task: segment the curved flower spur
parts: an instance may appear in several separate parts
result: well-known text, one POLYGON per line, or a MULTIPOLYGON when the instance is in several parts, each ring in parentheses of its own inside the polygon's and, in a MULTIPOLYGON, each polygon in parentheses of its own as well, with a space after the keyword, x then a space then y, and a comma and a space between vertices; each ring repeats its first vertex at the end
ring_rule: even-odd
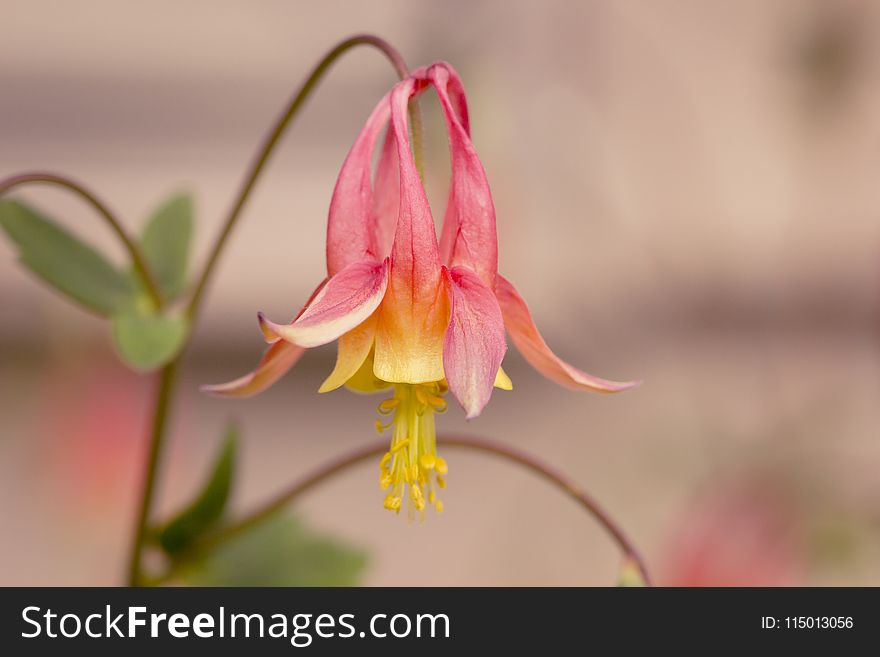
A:
POLYGON ((292 322, 278 325, 259 314, 261 330, 270 346, 253 372, 230 383, 203 387, 210 393, 232 397, 250 396, 268 387, 293 366, 306 349, 338 340, 337 364, 318 391, 328 392, 344 385, 358 392, 373 392, 393 388, 393 396, 379 403, 378 431, 392 431, 390 451, 381 459, 380 485, 387 492, 383 506, 398 513, 406 498, 410 515, 430 505, 444 510, 436 491, 445 487, 446 462, 436 454, 435 414, 446 410, 445 392, 450 391, 471 419, 479 415, 490 399, 494 387, 510 390, 513 386, 501 366, 506 349, 505 328, 526 360, 546 377, 568 388, 610 393, 632 388, 638 382, 613 382, 589 375, 559 359, 543 340, 524 301, 511 283, 497 273, 497 244, 495 211, 485 171, 471 142, 466 99, 461 80, 450 64, 439 62, 416 71, 395 86, 375 107, 342 166, 330 204, 326 250, 328 275, 292 322), (408 132, 407 104, 431 85, 435 88, 444 113, 451 153, 452 181, 439 244, 426 194, 415 165, 408 132), (371 160, 381 131, 388 125, 374 177, 371 160))

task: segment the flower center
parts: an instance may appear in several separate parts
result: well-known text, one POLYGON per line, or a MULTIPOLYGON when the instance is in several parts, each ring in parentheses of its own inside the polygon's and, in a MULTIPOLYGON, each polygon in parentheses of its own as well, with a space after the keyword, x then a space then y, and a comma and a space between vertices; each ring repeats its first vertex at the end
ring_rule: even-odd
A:
POLYGON ((433 505, 438 513, 443 512, 443 504, 437 497, 435 486, 443 490, 448 467, 445 460, 436 454, 436 435, 434 414, 446 411, 446 403, 442 396, 447 390, 444 381, 425 384, 395 384, 393 397, 380 403, 378 409, 381 416, 392 416, 390 422, 385 425, 381 419, 376 421, 377 431, 382 435, 388 428, 392 430, 391 446, 380 462, 380 485, 382 490, 388 490, 384 503, 385 508, 398 513, 407 499, 407 516, 411 519, 416 511, 423 520, 426 504, 433 505))

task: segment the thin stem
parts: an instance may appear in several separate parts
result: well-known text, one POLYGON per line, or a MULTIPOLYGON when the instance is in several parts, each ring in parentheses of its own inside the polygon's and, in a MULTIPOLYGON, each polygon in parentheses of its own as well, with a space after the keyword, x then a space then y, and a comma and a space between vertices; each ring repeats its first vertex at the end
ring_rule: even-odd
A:
POLYGON ((548 481, 578 502, 604 528, 617 544, 626 559, 631 560, 637 567, 646 585, 651 586, 652 582, 644 560, 639 551, 618 524, 600 504, 574 481, 556 469, 544 463, 527 453, 491 440, 466 436, 450 436, 439 439, 440 444, 449 447, 461 447, 504 457, 525 467, 548 481))
MULTIPOLYGON (((238 194, 227 216, 196 285, 186 311, 188 318, 193 325, 203 301, 206 287, 217 265, 221 253, 261 173, 285 131, 320 80, 337 58, 350 49, 359 45, 370 45, 381 51, 391 62, 400 78, 408 75, 408 69, 400 53, 380 37, 369 35, 357 35, 341 42, 320 61, 296 93, 272 129, 267 133, 257 154, 246 174, 238 194)), ((176 379, 176 370, 182 355, 178 357, 164 368, 161 374, 152 428, 147 467, 144 478, 140 507, 133 535, 129 572, 129 582, 133 585, 145 582, 141 566, 143 546, 159 467, 166 428, 169 406, 176 379)), ((413 131, 419 130, 420 122, 416 115, 413 119, 413 131)))
MULTIPOLYGON (((474 450, 505 458, 523 466, 551 483, 581 505, 607 532, 616 543, 626 559, 636 565, 646 585, 651 585, 651 579, 644 561, 639 552, 621 528, 595 499, 582 490, 575 482, 557 470, 524 452, 491 440, 468 436, 440 436, 437 441, 440 446, 474 450)), ((225 543, 280 511, 303 494, 336 474, 370 458, 383 454, 389 448, 386 440, 380 440, 348 452, 307 474, 276 496, 236 522, 229 525, 203 540, 192 550, 191 555, 204 554, 225 543)), ((172 570, 158 581, 165 581, 175 573, 175 565, 172 570)))
MULTIPOLYGON (((331 66, 342 54, 359 45, 368 45, 376 48, 384 54, 392 64, 401 80, 408 75, 408 67, 399 52, 383 39, 373 35, 356 35, 341 42, 328 52, 319 62, 292 98, 272 129, 267 134, 243 181, 242 185, 211 251, 204 269, 197 283, 187 310, 188 318, 193 321, 199 311, 206 287, 218 262, 221 253, 254 187, 257 180, 285 131, 314 89, 331 66)), ((416 116, 412 116, 413 132, 420 131, 421 120, 416 116)))
POLYGON ((155 404, 149 448, 138 513, 133 533, 128 574, 128 582, 130 586, 138 586, 142 584, 142 569, 141 565, 143 548, 158 473, 160 469, 161 454, 168 421, 170 401, 175 380, 178 361, 174 360, 161 370, 155 404))
POLYGON ((0 196, 14 188, 22 185, 39 183, 55 185, 68 190, 78 195, 92 206, 113 230, 129 253, 135 268, 144 284, 146 289, 157 309, 161 309, 164 304, 158 287, 147 265, 139 247, 136 243, 127 233, 122 225, 116 217, 98 197, 80 184, 66 177, 54 174, 42 172, 31 172, 12 176, 0 181, 0 196))

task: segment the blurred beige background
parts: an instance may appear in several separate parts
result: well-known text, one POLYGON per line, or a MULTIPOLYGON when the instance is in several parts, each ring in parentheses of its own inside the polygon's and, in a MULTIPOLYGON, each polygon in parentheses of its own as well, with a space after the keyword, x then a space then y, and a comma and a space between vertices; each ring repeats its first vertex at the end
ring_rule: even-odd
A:
MULTIPOLYGON (((501 271, 519 285, 548 341, 560 354, 598 376, 645 379, 643 388, 614 398, 561 391, 532 371, 512 349, 505 364, 515 384, 465 429, 533 451, 576 478, 605 504, 641 547, 660 582, 880 584, 880 84, 880 5, 866 1, 464 2, 393 1, 353 2, 59 2, 4 0, 0 63, 0 176, 36 168, 68 173, 99 191, 136 231, 152 208, 174 190, 191 189, 198 205, 195 263, 201 264, 260 136, 316 60, 335 42, 354 32, 375 32, 393 42, 413 66, 444 58, 459 69, 468 91, 475 142, 490 178, 498 211, 501 271)), ((236 507, 246 508, 314 465, 371 436, 376 398, 314 392, 333 363, 334 348, 318 349, 267 394, 237 403, 200 396, 197 384, 227 380, 249 369, 263 349, 254 314, 290 315, 322 277, 326 210, 339 166, 365 117, 395 77, 380 55, 363 48, 339 63, 300 116, 259 185, 218 271, 186 368, 159 508, 171 511, 193 491, 229 417, 238 417, 246 437, 236 507)), ((17 266, 11 246, 0 239, 0 584, 112 584, 120 581, 138 480, 151 382, 111 362, 106 326, 62 301, 17 266)), ((383 511, 373 464, 360 467, 309 495, 298 508, 311 525, 369 550, 368 584, 614 584, 618 557, 607 537, 572 503, 516 467, 451 450, 446 513, 413 527, 383 511)), ((30 189, 19 193, 121 258, 113 238, 78 201, 52 189, 30 189)), ((429 193, 441 217, 448 166, 441 119, 430 99, 425 104, 429 193)), ((458 408, 442 418, 441 430, 466 428, 458 408)))

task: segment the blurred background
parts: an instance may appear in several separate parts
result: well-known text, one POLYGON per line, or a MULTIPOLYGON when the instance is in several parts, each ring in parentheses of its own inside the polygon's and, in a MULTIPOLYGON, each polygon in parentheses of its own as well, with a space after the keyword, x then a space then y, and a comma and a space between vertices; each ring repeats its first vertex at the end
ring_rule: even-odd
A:
MULTIPOLYGON (((68 173, 99 192, 133 230, 173 191, 190 191, 197 201, 194 265, 200 267, 260 137, 320 55, 351 32, 374 32, 393 42, 413 67, 443 58, 459 69, 469 94, 474 139, 490 178, 498 213, 501 271, 521 289, 550 345, 566 359, 601 377, 645 379, 642 388, 616 397, 562 391, 535 373, 512 348, 505 362, 515 391, 497 392, 483 416, 467 424, 457 407, 441 419, 441 429, 486 435, 535 453, 581 482, 632 535, 661 584, 880 584, 880 5, 865 0, 492 2, 375 0, 371 2, 202 1, 137 3, 4 0, 0 63, 0 177, 35 168, 68 173)), ((378 53, 361 48, 340 61, 290 130, 255 192, 216 275, 184 370, 158 502, 159 513, 171 513, 193 495, 232 417, 242 426, 243 445, 233 507, 244 510, 325 460, 374 437, 375 397, 315 392, 336 358, 333 346, 315 350, 270 391, 248 401, 215 400, 196 391, 201 383, 226 381, 251 369, 263 349, 255 311, 281 319, 297 309, 324 274, 325 215, 338 168, 369 111, 396 78, 378 53)), ((117 584, 123 577, 155 380, 129 372, 114 359, 107 325, 65 302, 17 264, 13 246, 1 239, 0 264, 0 584, 117 584)), ((573 503, 519 467, 451 449, 445 513, 411 525, 383 510, 373 462, 353 469, 304 497, 286 534, 306 533, 308 559, 341 550, 352 578, 369 585, 614 585, 620 557, 606 535, 573 503)), ((78 200, 51 188, 16 192, 122 262, 124 255, 109 233, 78 200)), ((449 167, 442 121, 433 98, 425 97, 427 184, 436 216, 442 216, 449 167)), ((290 565, 298 551, 276 553, 267 563, 290 565)))

